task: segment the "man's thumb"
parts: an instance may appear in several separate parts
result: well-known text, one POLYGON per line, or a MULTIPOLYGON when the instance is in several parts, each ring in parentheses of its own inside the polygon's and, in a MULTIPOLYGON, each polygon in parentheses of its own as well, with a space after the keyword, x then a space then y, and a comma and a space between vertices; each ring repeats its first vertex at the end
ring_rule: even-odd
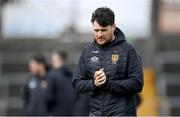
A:
POLYGON ((98 71, 104 71, 104 68, 102 68, 98 71))

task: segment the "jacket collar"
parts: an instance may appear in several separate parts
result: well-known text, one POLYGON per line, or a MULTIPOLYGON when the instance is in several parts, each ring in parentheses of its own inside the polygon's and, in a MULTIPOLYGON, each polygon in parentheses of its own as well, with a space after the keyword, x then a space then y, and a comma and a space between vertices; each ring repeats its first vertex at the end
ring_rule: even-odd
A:
POLYGON ((126 41, 126 39, 124 34, 117 26, 114 32, 115 36, 115 39, 107 45, 105 46, 98 45, 95 41, 93 43, 101 48, 108 48, 114 46, 118 44, 126 41))

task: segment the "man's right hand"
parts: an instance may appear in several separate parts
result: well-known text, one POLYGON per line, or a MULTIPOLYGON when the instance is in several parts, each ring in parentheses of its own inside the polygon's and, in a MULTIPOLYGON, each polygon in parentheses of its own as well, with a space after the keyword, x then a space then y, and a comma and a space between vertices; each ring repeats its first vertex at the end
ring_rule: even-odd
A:
POLYGON ((98 71, 96 71, 94 77, 95 81, 94 82, 97 87, 99 87, 103 85, 106 81, 106 76, 104 72, 104 68, 103 68, 98 71))

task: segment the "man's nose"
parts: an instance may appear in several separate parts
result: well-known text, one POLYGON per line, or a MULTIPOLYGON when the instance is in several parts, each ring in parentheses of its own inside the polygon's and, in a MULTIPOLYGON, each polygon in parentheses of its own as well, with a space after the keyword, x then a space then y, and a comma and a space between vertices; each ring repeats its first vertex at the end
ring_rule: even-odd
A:
POLYGON ((98 32, 98 37, 101 37, 103 35, 101 31, 98 32))

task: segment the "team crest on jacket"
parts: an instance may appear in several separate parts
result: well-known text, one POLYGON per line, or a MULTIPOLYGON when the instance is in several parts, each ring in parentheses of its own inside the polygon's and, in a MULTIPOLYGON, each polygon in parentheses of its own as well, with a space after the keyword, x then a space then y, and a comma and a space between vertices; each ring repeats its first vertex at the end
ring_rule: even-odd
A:
POLYGON ((113 64, 117 64, 116 63, 119 59, 119 55, 115 54, 112 54, 111 59, 113 64))

